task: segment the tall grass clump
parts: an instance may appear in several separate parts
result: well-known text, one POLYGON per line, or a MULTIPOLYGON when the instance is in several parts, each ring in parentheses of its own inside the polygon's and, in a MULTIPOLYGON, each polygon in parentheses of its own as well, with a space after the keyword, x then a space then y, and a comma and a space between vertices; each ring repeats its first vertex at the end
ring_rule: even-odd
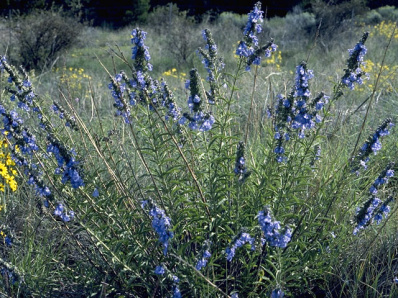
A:
MULTIPOLYGON (((312 70, 309 54, 295 67, 292 82, 269 80, 271 98, 265 103, 265 92, 259 88, 261 80, 270 76, 263 62, 275 55, 278 41, 261 39, 263 16, 261 4, 257 3, 249 14, 241 35, 233 50, 236 57, 236 67, 228 69, 219 53, 216 36, 208 29, 203 30, 197 54, 201 62, 186 75, 185 89, 174 93, 164 78, 157 79, 152 73, 156 66, 147 43, 149 35, 139 27, 131 31, 131 58, 114 49, 112 59, 123 65, 124 70, 108 69, 105 62, 99 61, 108 77, 108 98, 113 102, 112 110, 102 109, 90 82, 87 88, 92 109, 88 116, 67 89, 59 88, 59 98, 40 96, 23 68, 16 69, 3 56, 0 63, 2 89, 0 111, 3 123, 0 159, 2 201, 1 250, 1 289, 8 296, 43 296, 210 297, 286 297, 394 294, 396 290, 397 270, 394 230, 396 181, 395 177, 394 126, 395 116, 380 120, 376 128, 368 126, 379 85, 380 71, 374 81, 355 130, 334 120, 349 93, 358 92, 368 78, 364 63, 370 38, 367 32, 346 46, 345 65, 327 91, 314 88, 317 73, 312 70), (258 110, 258 100, 262 100, 263 112, 258 110)), ((382 70, 392 38, 386 44, 380 64, 382 70)))

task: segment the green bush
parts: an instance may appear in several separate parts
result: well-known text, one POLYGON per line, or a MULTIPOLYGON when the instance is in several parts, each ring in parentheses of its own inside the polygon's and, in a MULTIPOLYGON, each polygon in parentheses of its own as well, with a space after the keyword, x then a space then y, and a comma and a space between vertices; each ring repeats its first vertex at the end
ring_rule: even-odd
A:
POLYGON ((176 62, 178 68, 182 67, 192 66, 192 60, 194 51, 200 44, 196 36, 201 33, 194 17, 188 16, 187 11, 179 11, 177 5, 168 4, 168 6, 158 7, 154 9, 152 13, 148 17, 148 23, 151 24, 151 30, 163 37, 160 46, 162 46, 162 50, 169 54, 176 62))
POLYGON ((335 35, 342 31, 346 31, 348 27, 351 27, 355 21, 360 18, 363 14, 367 12, 367 8, 364 0, 340 1, 329 1, 315 0, 311 2, 312 4, 312 10, 315 15, 317 24, 321 24, 320 30, 321 36, 326 41, 335 35))
POLYGON ((17 51, 19 57, 18 62, 22 64, 28 70, 34 69, 39 70, 50 68, 59 56, 69 48, 76 44, 82 26, 74 19, 67 17, 63 17, 59 12, 45 11, 37 11, 29 15, 18 18, 16 22, 18 25, 15 32, 17 51))
POLYGON ((295 8, 292 13, 288 13, 285 18, 285 22, 286 30, 285 28, 286 36, 286 40, 295 40, 295 36, 302 36, 303 38, 308 37, 315 32, 317 27, 315 15, 311 13, 302 11, 298 8, 295 8))
POLYGON ((388 21, 386 20, 393 21, 398 21, 398 8, 393 6, 384 6, 382 7, 381 7, 376 10, 382 17, 384 21, 388 21))

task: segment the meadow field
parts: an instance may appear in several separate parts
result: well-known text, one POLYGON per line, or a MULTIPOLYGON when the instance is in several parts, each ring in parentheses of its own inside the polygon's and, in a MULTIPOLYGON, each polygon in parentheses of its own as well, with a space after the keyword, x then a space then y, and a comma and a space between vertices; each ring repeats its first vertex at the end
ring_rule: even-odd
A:
POLYGON ((332 12, 319 16, 296 8, 285 17, 265 18, 260 2, 246 15, 227 13, 204 15, 199 19, 178 10, 177 6, 159 7, 150 14, 146 23, 115 30, 90 26, 65 18, 57 12, 39 12, 28 17, 0 21, 0 112, 3 124, 0 145, 0 297, 398 297, 398 236, 397 171, 398 141, 396 129, 398 94, 398 8, 385 7, 338 19, 332 12))

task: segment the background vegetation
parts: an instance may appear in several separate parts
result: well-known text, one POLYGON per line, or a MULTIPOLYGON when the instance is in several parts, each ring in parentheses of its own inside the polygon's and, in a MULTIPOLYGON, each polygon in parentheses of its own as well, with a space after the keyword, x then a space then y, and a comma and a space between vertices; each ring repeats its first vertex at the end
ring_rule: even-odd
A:
MULTIPOLYGON (((37 10, 57 10, 61 9, 68 15, 97 26, 105 26, 113 28, 120 28, 137 21, 141 23, 146 22, 148 14, 154 10, 159 6, 170 6, 169 0, 120 0, 116 1, 102 0, 9 0, 5 0, 0 3, 0 14, 5 17, 12 18, 16 15, 24 15, 29 14, 37 10)), ((283 17, 294 9, 294 7, 299 7, 307 12, 319 15, 319 13, 328 14, 333 12, 336 18, 346 17, 350 18, 353 14, 357 15, 362 11, 379 8, 385 6, 397 6, 396 0, 335 0, 331 1, 321 0, 267 0, 262 3, 268 17, 283 17), (329 7, 323 13, 322 11, 324 7, 329 7)), ((189 15, 194 16, 197 20, 201 20, 204 15, 209 15, 213 18, 217 18, 218 15, 223 12, 232 12, 241 14, 245 14, 252 9, 255 2, 244 2, 236 0, 216 0, 210 1, 196 0, 192 1, 178 0, 173 2, 181 11, 187 11, 189 15)))
MULTIPOLYGON (((388 166, 395 170, 397 142, 395 129, 381 138, 382 149, 370 155, 366 170, 352 165, 361 147, 386 118, 396 122, 397 81, 398 9, 388 6, 370 10, 356 1, 338 3, 326 9, 323 1, 311 1, 310 6, 297 6, 285 16, 266 19, 258 36, 263 45, 273 38, 278 50, 247 73, 244 69, 245 60, 235 52, 249 17, 229 12, 195 17, 173 5, 155 8, 134 16, 126 11, 123 24, 131 24, 118 30, 81 24, 89 15, 83 8, 88 2, 71 2, 70 6, 75 18, 54 6, 48 11, 35 11, 47 3, 35 2, 28 14, 15 15, 0 22, 0 53, 4 53, 9 63, 23 68, 6 68, 1 75, 1 105, 8 111, 16 110, 28 129, 24 131, 18 117, 2 113, 4 127, 0 155, 1 195, 1 291, 3 296, 34 296, 85 297, 89 296, 164 297, 181 295, 190 297, 241 296, 326 296, 396 296, 398 271, 397 252, 396 178, 391 177, 386 185, 378 189, 378 197, 384 202, 392 197, 390 214, 378 225, 374 222, 353 236, 357 223, 356 208, 366 210, 370 198, 369 189, 388 166), (196 68, 201 79, 198 94, 203 99, 210 86, 197 47, 208 50, 201 31, 206 28, 210 30, 225 68, 216 71, 217 92, 216 104, 201 107, 216 119, 211 131, 199 132, 165 119, 169 106, 157 105, 146 98, 150 86, 144 91, 130 85, 130 79, 139 81, 138 71, 142 70, 156 80, 165 79, 174 103, 189 115, 187 101, 193 90, 186 87, 186 80, 196 78, 191 68, 196 68), (279 94, 288 97, 295 84, 296 68, 303 60, 315 76, 309 82, 313 98, 322 91, 331 97, 322 111, 323 120, 302 139, 294 132, 286 145, 286 162, 277 162, 275 131, 278 116, 275 112, 279 94), (364 69, 370 78, 353 89, 339 87, 349 54, 365 31, 369 31, 364 69), (261 243, 262 232, 257 213, 267 207, 282 227, 290 226, 293 236, 286 248, 261 243), (132 58, 132 31, 137 25, 148 34, 144 43, 149 47, 153 72, 148 72, 132 58), (128 92, 136 92, 136 105, 130 107, 130 124, 114 114, 127 115, 113 97, 126 88, 122 98, 130 100, 128 92), (255 250, 248 244, 238 248, 232 262, 226 259, 227 252, 245 232, 255 239, 255 250), (162 239, 153 220, 168 217, 163 227, 175 234, 162 239), (78 171, 85 184, 77 187, 72 177, 56 174, 70 169, 78 171), (29 162, 14 159, 21 151, 29 162), (8 133, 7 126, 9 117, 14 117, 8 133), (203 269, 196 265, 205 259, 203 269), (121 69, 128 78, 119 76, 121 69), (235 174, 236 167, 245 171, 235 174), (170 244, 165 255, 165 242, 170 244)), ((138 6, 148 7, 145 1, 138 6)))

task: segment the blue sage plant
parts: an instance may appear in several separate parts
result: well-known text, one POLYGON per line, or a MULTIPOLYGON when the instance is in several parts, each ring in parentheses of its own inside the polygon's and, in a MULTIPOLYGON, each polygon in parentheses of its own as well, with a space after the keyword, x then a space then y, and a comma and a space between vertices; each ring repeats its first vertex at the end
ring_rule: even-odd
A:
MULTIPOLYGON (((371 36, 366 34, 350 52, 346 68, 331 87, 332 73, 311 55, 318 55, 316 50, 306 54, 307 60, 299 63, 292 72, 292 83, 288 83, 287 61, 279 73, 273 73, 263 59, 269 57, 277 48, 272 39, 263 46, 261 40, 271 28, 263 30, 264 13, 259 2, 249 14, 241 40, 223 61, 219 54, 226 45, 218 42, 221 37, 206 29, 197 38, 203 43, 190 63, 189 81, 176 76, 168 81, 161 77, 162 67, 170 67, 167 55, 156 57, 146 44, 155 44, 164 53, 179 46, 171 34, 178 16, 174 14, 161 39, 156 37, 156 28, 133 29, 131 33, 131 54, 126 57, 122 50, 112 50, 113 71, 101 63, 110 81, 102 95, 99 81, 90 81, 86 96, 79 101, 59 82, 59 89, 39 92, 52 72, 36 76, 11 66, 4 57, 0 59, 0 102, 2 145, 0 156, 0 184, 14 176, 19 189, 12 193, 6 186, 0 200, 0 291, 7 296, 52 296, 217 297, 264 297, 349 296, 356 293, 372 296, 382 293, 395 294, 395 256, 396 236, 391 222, 397 209, 395 203, 396 192, 395 163, 390 163, 381 173, 375 174, 377 166, 395 158, 394 139, 383 137, 394 134, 390 117, 357 150, 352 141, 361 111, 351 118, 353 125, 340 125, 335 116, 343 115, 347 105, 354 105, 361 89, 349 94, 342 93, 360 85, 366 76, 362 63, 367 50, 363 43, 371 36), (9 164, 15 164, 17 170, 9 172, 2 162, 6 156, 9 164), (362 167, 369 168, 360 176, 351 175, 362 167), (160 60, 168 65, 151 65, 160 60), (255 74, 246 73, 254 66, 255 74)), ((304 53, 290 49, 285 56, 293 55, 297 62, 304 53)), ((178 73, 182 74, 188 65, 178 64, 178 73)), ((360 132, 373 112, 369 108, 360 132)), ((369 106, 387 104, 382 100, 369 106)), ((290 46, 282 41, 285 49, 290 46)))
POLYGON ((148 62, 151 58, 148 48, 144 43, 146 38, 147 32, 144 31, 137 28, 132 31, 132 37, 131 41, 133 45, 132 52, 132 58, 134 62, 134 66, 137 73, 137 77, 143 75, 147 71, 152 71, 153 66, 148 62))
POLYGON ((23 171, 27 178, 27 183, 34 186, 36 193, 39 197, 47 197, 52 200, 53 196, 48 186, 46 186, 41 178, 42 174, 37 165, 32 161, 32 157, 39 148, 37 145, 35 136, 31 134, 27 128, 23 125, 23 121, 15 111, 7 112, 3 106, 0 106, 0 113, 2 117, 4 127, 1 132, 6 136, 8 141, 13 144, 11 151, 13 155, 13 159, 17 165, 24 169, 23 171))
POLYGON ((225 65, 221 58, 218 57, 217 46, 215 43, 210 30, 206 29, 202 33, 203 38, 206 43, 205 50, 201 48, 198 49, 198 53, 202 58, 202 63, 208 73, 207 80, 210 86, 210 90, 205 92, 209 104, 215 104, 215 98, 219 96, 219 75, 225 65))
POLYGON ((204 131, 209 131, 212 127, 215 122, 215 118, 210 111, 206 111, 204 105, 205 105, 203 100, 201 97, 200 86, 199 84, 201 79, 197 70, 198 69, 192 69, 190 72, 190 79, 189 83, 190 95, 187 102, 190 113, 184 113, 182 118, 180 118, 179 123, 184 125, 187 120, 189 122, 188 127, 193 130, 204 131))
POLYGON ((387 118, 376 130, 375 132, 368 137, 364 144, 360 147, 359 152, 352 160, 351 165, 352 171, 358 174, 361 167, 366 170, 367 168, 367 164, 370 159, 371 153, 375 156, 382 147, 381 138, 390 134, 390 130, 394 125, 391 118, 387 118))
POLYGON ((330 97, 323 92, 311 100, 311 93, 309 89, 309 80, 314 77, 313 71, 308 69, 306 63, 304 61, 296 67, 295 85, 287 98, 279 94, 275 110, 274 128, 275 132, 274 137, 276 141, 276 146, 274 150, 278 163, 286 160, 284 144, 290 140, 293 131, 297 131, 297 136, 301 139, 305 138, 309 131, 314 129, 317 123, 321 123, 322 119, 322 111, 328 102, 330 97))
POLYGON ((203 246, 199 255, 198 260, 195 267, 198 270, 200 270, 206 267, 209 260, 211 256, 210 249, 210 242, 206 240, 203 246))
POLYGON ((374 182, 369 189, 369 193, 371 196, 365 203, 362 208, 357 207, 356 214, 356 222, 357 224, 354 229, 353 234, 357 235, 360 230, 365 229, 369 225, 375 220, 379 225, 384 215, 386 218, 390 210, 389 203, 394 199, 390 196, 382 203, 381 199, 377 197, 378 191, 381 187, 387 185, 389 178, 394 177, 394 171, 393 169, 395 165, 394 163, 390 163, 382 173, 378 177, 374 182))
POLYGON ((227 247, 225 251, 226 255, 226 259, 231 262, 235 256, 236 252, 237 249, 248 243, 251 245, 251 251, 255 250, 255 239, 245 232, 242 232, 233 239, 229 247, 227 247))
POLYGON ((152 226, 155 231, 159 237, 159 241, 163 247, 163 255, 167 255, 169 244, 169 240, 173 238, 174 234, 170 231, 171 223, 170 217, 166 216, 165 211, 155 205, 147 200, 141 202, 142 209, 149 208, 149 215, 152 219, 152 226))
POLYGON ((262 29, 261 23, 263 22, 263 13, 264 13, 261 9, 261 3, 257 2, 255 5, 253 10, 249 13, 247 22, 243 33, 245 38, 240 42, 236 50, 236 55, 240 56, 244 60, 246 64, 246 70, 250 71, 252 65, 261 65, 262 56, 267 58, 271 57, 271 53, 276 51, 277 45, 273 43, 273 39, 265 45, 260 47, 258 38, 256 34, 261 33, 262 29))
POLYGON ((356 44, 354 48, 348 50, 350 55, 347 61, 347 68, 345 69, 345 73, 341 80, 343 84, 348 87, 352 90, 355 88, 355 84, 362 85, 363 83, 363 77, 368 78, 368 75, 363 71, 361 67, 365 64, 364 61, 364 57, 367 52, 366 46, 364 45, 369 35, 369 32, 365 32, 362 37, 360 41, 356 44))
MULTIPOLYGON (((53 153, 58 163, 58 168, 55 170, 63 174, 62 179, 62 183, 70 182, 73 188, 78 188, 84 185, 83 178, 83 170, 80 164, 73 156, 77 153, 72 149, 68 150, 54 133, 53 127, 47 117, 43 117, 43 112, 37 101, 37 97, 34 92, 33 87, 27 75, 22 70, 22 75, 25 79, 22 79, 18 72, 4 60, 2 63, 4 69, 10 76, 9 82, 15 86, 15 90, 8 86, 7 91, 12 94, 11 101, 15 100, 14 94, 18 100, 18 107, 28 112, 31 108, 38 116, 39 122, 39 127, 47 133, 47 138, 48 142, 47 149, 47 153, 53 153)), ((31 150, 39 150, 35 143, 35 136, 25 128, 20 131, 16 131, 14 138, 20 139, 14 144, 21 145, 21 136, 26 146, 22 146, 22 152, 31 153, 31 150)), ((61 119, 65 119, 65 126, 76 129, 74 118, 62 109, 61 119)), ((13 110, 11 117, 12 126, 21 121, 17 119, 17 113, 13 110)), ((52 107, 54 111, 59 111, 60 105, 56 104, 52 107)))
POLYGON ((271 213, 268 207, 263 210, 259 211, 258 216, 258 222, 264 234, 265 238, 262 240, 263 244, 267 243, 271 246, 273 246, 281 248, 285 248, 291 240, 292 235, 292 231, 288 226, 282 231, 279 221, 273 221, 272 218, 271 213))

